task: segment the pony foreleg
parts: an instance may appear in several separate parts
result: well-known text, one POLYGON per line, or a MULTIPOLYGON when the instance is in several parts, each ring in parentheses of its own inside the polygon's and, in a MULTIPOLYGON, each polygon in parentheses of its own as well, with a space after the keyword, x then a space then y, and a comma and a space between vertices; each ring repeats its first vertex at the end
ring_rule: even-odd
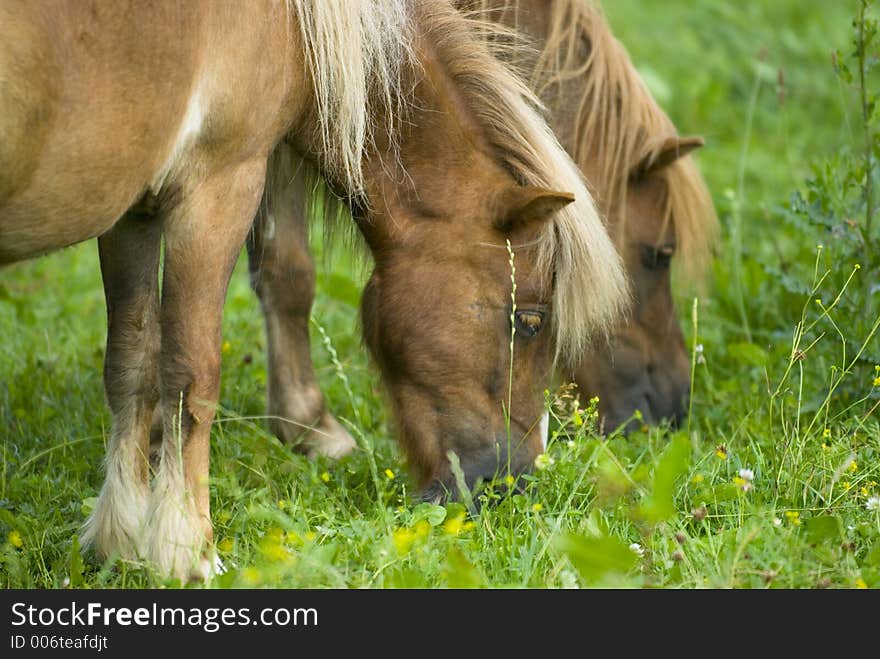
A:
POLYGON ((98 239, 99 252, 108 317, 108 329, 104 373, 106 397, 113 416, 113 425, 107 446, 105 479, 96 504, 83 529, 81 544, 91 546, 103 557, 117 555, 126 559, 136 559, 142 536, 149 494, 148 469, 148 437, 153 410, 159 398, 157 379, 157 358, 159 349, 158 286, 157 274, 159 261, 161 225, 155 218, 132 211, 98 239))
POLYGON ((164 575, 207 578, 215 567, 209 497, 209 450, 210 430, 219 393, 222 312, 229 278, 257 207, 263 187, 266 161, 260 158, 226 170, 182 191, 176 208, 171 211, 165 222, 165 258, 161 310, 161 349, 159 365, 163 435, 160 461, 150 502, 147 551, 150 562, 164 575))
POLYGON ((309 321, 315 290, 315 267, 309 250, 304 203, 305 190, 302 168, 295 165, 288 146, 281 144, 271 158, 264 203, 247 244, 251 283, 260 300, 265 320, 267 341, 267 404, 270 428, 281 440, 314 458, 318 454, 338 459, 355 449, 355 440, 328 411, 314 372, 310 351, 309 321))

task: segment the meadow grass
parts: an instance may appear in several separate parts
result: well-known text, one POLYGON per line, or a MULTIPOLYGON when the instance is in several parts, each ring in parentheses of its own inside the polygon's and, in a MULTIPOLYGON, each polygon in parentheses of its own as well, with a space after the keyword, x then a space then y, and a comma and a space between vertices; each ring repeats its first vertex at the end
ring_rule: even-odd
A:
MULTIPOLYGON (((859 187, 854 163, 864 139, 858 89, 834 72, 831 52, 849 62, 857 3, 751 3, 617 0, 606 6, 613 28, 682 134, 704 134, 708 145, 697 155, 719 211, 724 239, 702 292, 693 282, 676 282, 678 309, 692 351, 693 393, 689 418, 680 430, 644 427, 628 435, 598 432, 595 402, 576 399, 567 387, 546 391, 552 439, 522 493, 482 493, 493 502, 471 516, 463 504, 440 506, 417 502, 377 377, 358 336, 357 305, 366 270, 342 249, 325 246, 317 230, 312 239, 320 272, 312 325, 314 363, 330 407, 358 440, 359 450, 338 462, 305 460, 268 433, 264 417, 266 373, 262 319, 241 258, 230 286, 225 312, 220 408, 212 437, 212 511, 218 550, 228 569, 209 587, 475 587, 880 588, 880 386, 876 252, 856 250, 846 222, 857 205, 845 193, 859 187)), ((96 245, 92 242, 7 268, 0 275, 0 461, 0 587, 142 587, 170 585, 139 565, 83 557, 74 539, 103 481, 102 463, 110 422, 100 379, 106 331, 96 245)))

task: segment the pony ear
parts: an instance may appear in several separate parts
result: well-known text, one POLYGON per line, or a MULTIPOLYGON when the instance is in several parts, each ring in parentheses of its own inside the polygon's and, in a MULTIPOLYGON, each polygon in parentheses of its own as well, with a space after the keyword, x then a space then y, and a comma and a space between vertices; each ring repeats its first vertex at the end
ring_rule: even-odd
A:
POLYGON ((706 142, 702 137, 696 136, 685 137, 671 136, 666 139, 659 150, 653 158, 647 157, 632 170, 632 178, 640 179, 669 165, 676 160, 703 146, 706 142))
POLYGON ((560 192, 533 186, 513 186, 502 197, 498 216, 494 222, 495 228, 504 233, 510 233, 515 230, 532 225, 544 223, 554 214, 575 200, 574 194, 566 192, 560 192))

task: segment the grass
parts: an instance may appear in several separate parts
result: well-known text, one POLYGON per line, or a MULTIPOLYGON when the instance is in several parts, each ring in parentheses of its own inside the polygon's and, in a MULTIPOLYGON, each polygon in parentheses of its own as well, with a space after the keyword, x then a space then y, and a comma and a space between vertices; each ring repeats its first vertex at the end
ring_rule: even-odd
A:
MULTIPOLYGON (((313 241, 320 269, 313 319, 313 355, 320 382, 334 412, 359 440, 360 450, 336 464, 291 454, 265 429, 265 371, 262 318, 240 260, 226 300, 221 401, 212 444, 212 508, 218 549, 229 569, 212 587, 486 587, 837 588, 880 587, 880 512, 869 503, 880 494, 880 449, 877 299, 866 278, 871 254, 846 251, 837 229, 817 233, 791 208, 790 193, 837 195, 834 176, 849 171, 838 155, 863 148, 859 95, 833 72, 831 51, 848 53, 857 3, 752 3, 615 0, 607 9, 616 33, 683 134, 702 134, 708 141, 698 158, 721 216, 724 240, 709 281, 697 304, 689 282, 678 282, 678 308, 693 354, 693 399, 686 429, 646 428, 627 437, 597 435, 592 405, 575 405, 564 390, 547 393, 554 435, 525 492, 500 499, 473 517, 458 503, 443 507, 416 503, 383 399, 383 392, 358 337, 356 305, 365 274, 344 254, 313 241)), ((74 538, 102 483, 101 463, 110 422, 100 381, 106 326, 95 246, 88 243, 5 269, 0 280, 0 452, 0 586, 149 588, 165 583, 140 566, 111 561, 104 565, 82 556, 74 538)))

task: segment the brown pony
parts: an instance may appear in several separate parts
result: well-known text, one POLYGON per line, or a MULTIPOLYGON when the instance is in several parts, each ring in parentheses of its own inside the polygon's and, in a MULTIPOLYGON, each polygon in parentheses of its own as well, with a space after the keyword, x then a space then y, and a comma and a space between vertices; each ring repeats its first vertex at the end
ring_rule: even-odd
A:
POLYGON ((285 193, 292 160, 318 171, 347 202, 376 262, 363 305, 365 338, 383 373, 398 418, 401 440, 426 490, 451 486, 450 453, 455 452, 468 478, 526 469, 542 448, 537 426, 554 355, 563 360, 583 351, 587 337, 604 332, 615 320, 626 297, 622 267, 577 169, 541 119, 530 91, 476 38, 473 25, 448 4, 433 0, 192 2, 103 0, 63 3, 1 1, 0 6, 0 264, 28 258, 97 236, 107 306, 108 336, 103 380, 114 423, 107 445, 105 480, 83 537, 101 555, 144 560, 164 575, 205 575, 214 569, 209 501, 209 436, 218 397, 222 310, 228 279, 264 193, 276 200, 285 193), (149 469, 149 428, 157 405, 162 417, 162 446, 155 475, 149 469), (517 312, 512 328, 508 240, 516 254, 517 312))
MULTIPOLYGON (((699 280, 717 233, 717 221, 710 195, 689 152, 703 144, 701 137, 682 138, 648 91, 622 45, 614 38, 599 6, 586 0, 460 0, 458 5, 517 33, 482 27, 502 47, 501 54, 529 74, 531 83, 550 112, 551 125, 590 183, 632 281, 633 311, 616 326, 611 342, 597 342, 578 356, 573 368, 560 370, 562 378, 575 380, 585 396, 598 396, 605 427, 610 430, 629 421, 637 408, 647 423, 678 419, 686 412, 690 377, 689 360, 672 298, 670 266, 674 259, 688 279, 699 280)), ((307 246, 305 206, 292 206, 290 200, 304 197, 301 172, 287 177, 289 192, 277 195, 283 206, 268 200, 256 222, 252 239, 248 244, 252 282, 262 302, 268 337, 268 405, 272 428, 278 436, 312 454, 345 455, 355 443, 327 410, 310 364, 307 323, 314 292, 314 269, 307 246), (270 215, 272 239, 266 239, 266 223, 270 215)))
POLYGON ((613 35, 598 3, 584 0, 467 0, 481 15, 515 29, 536 47, 507 49, 514 64, 529 74, 530 84, 549 110, 552 126, 558 138, 586 176, 631 280, 633 302, 630 314, 621 320, 610 344, 595 343, 563 377, 574 379, 583 395, 599 397, 600 412, 608 431, 630 421, 637 409, 645 422, 677 421, 687 413, 690 388, 690 362, 672 298, 670 265, 674 262, 680 266, 682 280, 699 283, 717 235, 717 219, 710 194, 689 152, 703 145, 700 137, 679 137, 675 127, 650 94, 623 46, 613 35))

